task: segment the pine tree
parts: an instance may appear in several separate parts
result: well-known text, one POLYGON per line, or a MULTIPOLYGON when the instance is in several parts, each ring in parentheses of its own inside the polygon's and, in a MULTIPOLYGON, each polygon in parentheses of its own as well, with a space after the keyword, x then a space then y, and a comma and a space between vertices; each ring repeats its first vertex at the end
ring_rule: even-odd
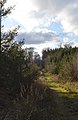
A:
POLYGON ((7 2, 7 0, 1 0, 0 3, 0 54, 1 52, 1 46, 2 36, 1 38, 2 35, 1 34, 2 30, 1 29, 2 17, 6 16, 11 13, 11 11, 14 7, 15 6, 11 7, 4 8, 6 7, 4 7, 7 2))

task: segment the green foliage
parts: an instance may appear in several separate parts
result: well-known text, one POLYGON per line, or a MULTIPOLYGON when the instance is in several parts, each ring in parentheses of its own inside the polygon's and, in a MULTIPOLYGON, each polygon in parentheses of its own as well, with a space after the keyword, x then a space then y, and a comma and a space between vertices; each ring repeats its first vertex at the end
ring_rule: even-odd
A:
POLYGON ((59 73, 62 78, 63 80, 63 78, 67 80, 75 81, 78 80, 78 59, 77 61, 78 57, 77 58, 78 55, 74 55, 72 59, 70 60, 65 60, 67 59, 62 60, 62 62, 60 68, 60 73, 59 73))
MULTIPOLYGON (((1 50, 2 50, 2 41, 6 40, 2 38, 2 29, 1 28, 2 27, 2 18, 6 16, 9 14, 10 14, 12 9, 14 8, 14 6, 13 7, 7 7, 7 8, 5 8, 5 5, 7 3, 7 0, 0 0, 0 54, 1 54, 1 50)), ((12 36, 9 36, 14 34, 9 34, 9 35, 7 34, 7 35, 3 35, 7 37, 9 37, 12 38, 12 36), (8 36, 7 36, 8 35, 8 36)), ((9 33, 11 33, 10 31, 9 33)), ((16 33, 14 32, 14 33, 16 33)), ((7 40, 7 39, 6 39, 7 40)), ((7 44, 6 44, 7 45, 7 44)))
POLYGON ((72 78, 71 73, 72 72, 71 69, 71 64, 69 62, 63 61, 62 62, 62 63, 60 67, 60 72, 59 73, 61 78, 62 76, 62 79, 69 80, 73 79, 72 78))
MULTIPOLYGON (((3 38, 6 38, 4 39, 3 40, 2 46, 3 46, 2 52, 0 58, 1 56, 0 63, 0 79, 1 77, 0 81, 0 85, 9 92, 10 95, 14 98, 18 96, 23 96, 25 91, 29 91, 30 88, 34 80, 37 79, 38 75, 39 68, 37 66, 34 62, 33 57, 33 53, 31 56, 30 52, 31 54, 31 49, 22 49, 22 45, 25 43, 21 41, 19 42, 14 41, 14 37, 15 37, 17 33, 17 29, 16 29, 12 31, 9 31, 11 32, 5 34, 3 38)), ((28 94, 27 92, 26 94, 28 94)))
MULTIPOLYGON (((1 25, 0 27, 0 66, 0 119, 9 119, 7 120, 14 119, 20 119, 18 120, 25 119, 32 119, 36 118, 36 113, 37 115, 38 113, 37 118, 41 112, 42 114, 42 115, 47 112, 47 109, 42 112, 41 104, 37 104, 42 102, 43 105, 43 99, 45 99, 45 90, 43 89, 47 88, 41 83, 41 80, 39 84, 39 80, 38 80, 40 72, 41 62, 40 57, 37 53, 36 55, 38 56, 34 56, 34 49, 32 48, 21 49, 24 43, 23 41, 16 42, 15 39, 14 39, 18 32, 18 29, 19 27, 12 30, 10 30, 7 32, 1 33, 1 25)), ((6 4, 6 0, 2 0, 4 1, 1 1, 0 0, 2 12, 1 10, 0 13, 1 17, 5 16, 11 12, 12 7, 8 7, 6 10, 4 7, 5 2, 6 4)), ((1 18, 0 20, 2 20, 1 18)), ((44 117, 46 117, 45 115, 44 117)))
POLYGON ((23 41, 16 42, 15 39, 14 39, 18 32, 19 26, 16 28, 12 30, 10 30, 7 32, 2 32, 1 25, 2 20, 1 18, 11 13, 11 10, 15 7, 9 7, 5 8, 5 3, 6 5, 7 0, 1 0, 0 3, 1 7, 0 16, 0 22, 1 20, 0 25, 0 88, 1 88, 5 89, 12 98, 13 99, 17 99, 18 96, 18 99, 23 96, 27 96, 28 92, 30 89, 32 84, 37 78, 39 73, 38 70, 39 72, 39 67, 34 62, 34 58, 33 60, 34 56, 33 56, 34 54, 34 50, 35 49, 31 48, 22 49, 22 47, 24 43, 23 41))
POLYGON ((69 47, 64 47, 66 48, 61 48, 53 50, 52 49, 48 49, 43 51, 43 58, 42 56, 43 60, 43 64, 44 62, 43 66, 46 70, 46 67, 48 70, 49 71, 53 73, 54 74, 59 74, 62 79, 71 80, 78 80, 78 61, 77 63, 78 59, 78 49, 76 46, 75 48, 69 47), (49 66, 50 66, 52 67, 49 68, 49 66), (48 66, 47 68, 46 65, 48 66))

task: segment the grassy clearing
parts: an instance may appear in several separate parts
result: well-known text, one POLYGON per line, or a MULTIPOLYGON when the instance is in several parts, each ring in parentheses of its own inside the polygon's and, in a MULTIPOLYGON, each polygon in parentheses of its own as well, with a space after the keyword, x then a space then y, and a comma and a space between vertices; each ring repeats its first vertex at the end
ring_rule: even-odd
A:
POLYGON ((59 81, 59 77, 56 75, 51 75, 50 73, 46 73, 44 74, 46 81, 47 79, 47 82, 50 87, 50 89, 57 90, 55 91, 61 92, 65 92, 74 94, 78 94, 78 82, 72 82, 68 81, 68 82, 60 80, 59 81))
POLYGON ((49 73, 45 73, 44 76, 48 84, 49 88, 53 91, 54 99, 56 104, 56 108, 55 109, 58 116, 58 120, 78 120, 78 82, 66 82, 58 79, 58 76, 54 75, 52 75, 49 73))

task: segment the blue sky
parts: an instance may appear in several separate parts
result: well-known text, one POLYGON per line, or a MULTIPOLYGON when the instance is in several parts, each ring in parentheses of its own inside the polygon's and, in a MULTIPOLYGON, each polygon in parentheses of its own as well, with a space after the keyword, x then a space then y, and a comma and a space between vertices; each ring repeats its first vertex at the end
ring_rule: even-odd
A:
POLYGON ((72 43, 73 46, 78 46, 78 0, 19 0, 7 0, 7 3, 5 7, 10 6, 16 5, 15 10, 13 10, 11 14, 6 18, 4 18, 2 24, 4 24, 4 30, 7 30, 18 26, 19 24, 20 26, 19 33, 17 39, 25 39, 25 47, 35 47, 37 52, 38 51, 41 54, 42 49, 49 47, 52 48, 59 47, 61 43, 62 46, 67 43, 72 43))

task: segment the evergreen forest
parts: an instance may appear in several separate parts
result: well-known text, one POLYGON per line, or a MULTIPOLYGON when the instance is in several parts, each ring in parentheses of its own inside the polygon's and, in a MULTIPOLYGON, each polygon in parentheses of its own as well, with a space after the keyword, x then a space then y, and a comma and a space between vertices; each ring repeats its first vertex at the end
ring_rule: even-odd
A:
POLYGON ((65 44, 64 47, 62 47, 54 49, 48 48, 43 50, 42 53, 42 59, 40 56, 37 52, 35 52, 33 47, 27 48, 23 48, 24 43, 25 44, 23 40, 18 41, 14 38, 18 35, 19 25, 18 27, 13 29, 6 32, 3 32, 4 26, 2 26, 2 18, 6 17, 7 15, 11 13, 14 7, 8 7, 6 10, 4 6, 6 4, 6 0, 2 0, 4 1, 0 1, 1 8, 0 13, 0 120, 78 120, 78 47, 73 47, 69 44, 65 44))

